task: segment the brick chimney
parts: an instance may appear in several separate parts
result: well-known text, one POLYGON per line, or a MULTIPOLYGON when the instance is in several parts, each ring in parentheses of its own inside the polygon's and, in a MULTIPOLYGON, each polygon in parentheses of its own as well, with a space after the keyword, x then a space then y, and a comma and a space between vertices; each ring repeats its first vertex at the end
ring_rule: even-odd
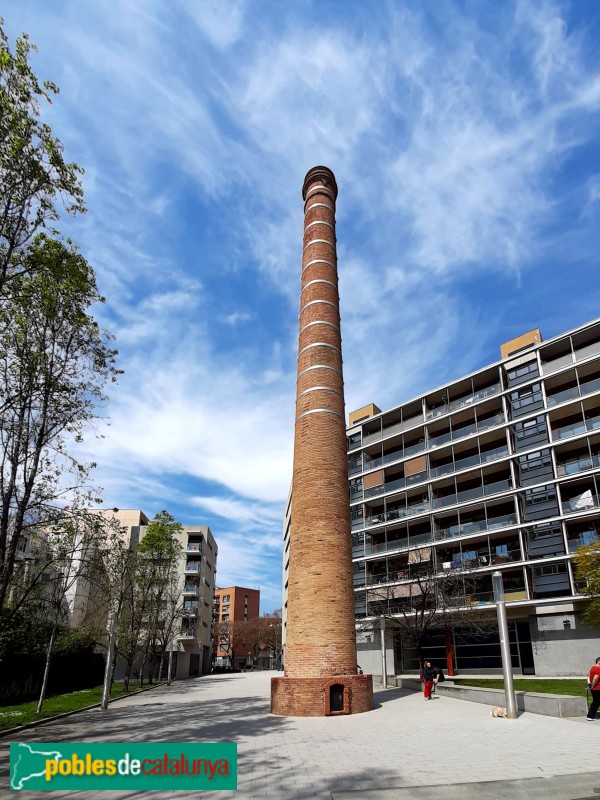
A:
POLYGON ((286 644, 285 677, 272 679, 271 712, 282 715, 316 716, 365 712, 372 709, 372 676, 357 675, 356 646, 349 509, 347 458, 335 227, 335 208, 337 185, 333 174, 327 167, 313 167, 306 176, 302 192, 305 208, 301 287, 297 386, 286 644))

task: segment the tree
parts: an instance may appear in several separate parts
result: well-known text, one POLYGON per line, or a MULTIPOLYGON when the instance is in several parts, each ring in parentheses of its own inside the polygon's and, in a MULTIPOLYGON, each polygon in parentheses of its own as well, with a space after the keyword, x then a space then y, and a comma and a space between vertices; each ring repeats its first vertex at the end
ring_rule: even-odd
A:
POLYGON ((255 632, 255 641, 256 639, 255 651, 258 646, 258 652, 267 650, 269 656, 271 665, 277 670, 280 666, 280 661, 282 645, 282 622, 280 610, 276 610, 271 614, 266 614, 252 621, 255 632))
MULTIPOLYGON (((161 663, 170 641, 174 622, 181 610, 180 598, 181 590, 178 566, 182 552, 182 546, 177 537, 184 527, 164 509, 154 517, 138 547, 138 557, 136 573, 136 603, 135 608, 139 634, 145 638, 139 681, 143 682, 144 667, 149 657, 154 655, 158 647, 161 663)), ((153 680, 153 661, 151 661, 149 680, 153 680)))
POLYGON ((87 487, 88 475, 95 464, 79 462, 74 455, 74 446, 91 425, 105 399, 103 389, 107 380, 116 380, 115 351, 108 346, 111 337, 100 328, 89 312, 91 305, 105 301, 98 293, 93 269, 72 244, 65 244, 39 233, 23 254, 24 272, 12 279, 11 292, 0 299, 0 439, 2 447, 0 477, 0 611, 6 603, 19 551, 27 535, 34 531, 47 528, 61 519, 60 500, 65 497, 80 508, 98 501, 87 487))
MULTIPOLYGON (((428 635, 435 630, 454 628, 459 628, 471 635, 485 634, 494 628, 494 613, 475 604, 475 600, 480 588, 477 577, 470 575, 467 569, 458 569, 446 574, 440 574, 429 546, 410 552, 404 576, 410 578, 410 582, 375 587, 367 591, 370 618, 359 626, 359 630, 372 632, 379 631, 383 625, 385 638, 399 637, 401 641, 415 648, 420 666, 422 663, 422 647, 428 635)), ((385 579, 393 577, 386 575, 385 579)))
POLYGON ((74 214, 85 211, 80 177, 83 171, 77 165, 64 160, 62 143, 54 136, 50 126, 40 120, 40 102, 50 103, 59 90, 52 82, 39 82, 29 63, 31 53, 37 51, 26 34, 17 39, 13 54, 0 18, 0 296, 4 295, 8 283, 14 278, 43 266, 26 257, 34 236, 46 227, 52 233, 56 233, 51 226, 59 217, 57 202, 69 213, 74 214))
POLYGON ((230 666, 235 667, 235 658, 251 656, 255 658, 263 651, 267 650, 274 666, 278 666, 281 649, 282 621, 277 611, 272 614, 247 620, 226 621, 215 624, 213 631, 213 651, 221 650, 230 661, 230 666))
POLYGON ((63 497, 81 508, 92 504, 92 491, 84 488, 93 464, 82 464, 73 457, 73 449, 105 400, 102 389, 107 379, 116 379, 115 352, 107 345, 111 337, 99 328, 88 309, 103 299, 97 291, 93 270, 70 241, 61 241, 54 225, 60 218, 60 209, 72 214, 84 212, 80 167, 64 160, 62 144, 41 117, 41 104, 51 103, 58 90, 51 82, 40 82, 28 62, 35 49, 25 34, 17 40, 12 52, 0 19, 0 441, 2 448, 0 478, 0 612, 6 605, 16 572, 20 572, 18 553, 27 547, 27 540, 37 533, 61 524, 63 497))
POLYGON ((588 596, 590 600, 584 612, 584 617, 589 624, 595 627, 600 627, 600 545, 596 542, 591 544, 582 546, 576 551, 573 557, 573 564, 575 568, 575 576, 581 593, 588 596))

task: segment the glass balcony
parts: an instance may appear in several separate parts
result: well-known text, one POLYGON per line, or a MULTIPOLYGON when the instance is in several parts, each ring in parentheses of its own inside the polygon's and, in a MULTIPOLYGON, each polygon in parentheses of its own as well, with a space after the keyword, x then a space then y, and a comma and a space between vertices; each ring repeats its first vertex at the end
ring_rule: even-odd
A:
POLYGON ((564 500, 562 503, 564 513, 575 513, 591 509, 600 507, 600 497, 596 495, 592 494, 591 490, 587 490, 580 495, 569 500, 564 500))
MULTIPOLYGON (((401 478, 394 481, 391 481, 385 484, 365 490, 364 495, 365 499, 371 498, 380 495, 384 494, 404 488, 407 484, 407 480, 405 478, 401 478)), ((426 473, 421 473, 423 477, 420 479, 425 481, 426 473)))
POLYGON ((194 572, 196 573, 200 571, 200 563, 196 562, 188 562, 185 566, 185 572, 194 572))
POLYGON ((593 393, 600 390, 600 378, 595 378, 581 383, 579 387, 575 386, 547 397, 547 403, 549 407, 583 396, 593 393))
POLYGON ((202 551, 202 547, 201 543, 188 543, 186 549, 189 552, 199 553, 202 551))
POLYGON ((578 422, 569 424, 559 428, 556 428, 553 432, 553 440, 559 440, 564 439, 581 434, 586 432, 587 428, 583 420, 578 422))
POLYGON ((580 384, 580 391, 582 396, 593 393, 600 390, 600 378, 596 378, 587 381, 580 384))
POLYGON ((549 374, 573 363, 573 357, 571 353, 568 354, 547 362, 542 363, 542 374, 545 375, 549 374))
POLYGON ((596 342, 575 351, 575 358, 577 361, 596 355, 600 354, 600 342, 596 342))
POLYGON ((428 500, 407 506, 389 510, 369 517, 366 521, 367 526, 378 524, 384 522, 391 521, 427 512, 431 509, 431 505, 428 500))
POLYGON ((593 544, 600 538, 596 530, 591 529, 591 530, 581 533, 579 537, 571 539, 568 539, 568 553, 574 553, 581 547, 593 544))
POLYGON ((505 445, 489 451, 481 454, 478 454, 454 461, 454 462, 436 467, 432 467, 430 471, 431 477, 440 477, 476 465, 488 463, 508 455, 508 449, 505 445))
POLYGON ((600 467, 600 455, 594 455, 592 456, 582 456, 564 461, 564 462, 557 464, 557 475, 562 476, 571 475, 594 468, 600 467))
POLYGON ((454 525, 438 530, 435 535, 436 540, 448 539, 503 527, 507 527, 517 523, 517 519, 515 514, 510 514, 484 520, 454 525))
POLYGON ((547 396, 547 405, 550 407, 579 397, 579 390, 577 386, 558 392, 555 394, 547 396))

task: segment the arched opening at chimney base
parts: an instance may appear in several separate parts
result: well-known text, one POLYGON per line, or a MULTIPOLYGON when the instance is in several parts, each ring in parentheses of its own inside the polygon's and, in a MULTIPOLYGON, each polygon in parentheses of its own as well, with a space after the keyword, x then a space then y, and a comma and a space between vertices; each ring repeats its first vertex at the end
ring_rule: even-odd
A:
POLYGON ((344 710, 344 685, 337 683, 330 686, 330 704, 329 702, 330 713, 343 712, 344 710))

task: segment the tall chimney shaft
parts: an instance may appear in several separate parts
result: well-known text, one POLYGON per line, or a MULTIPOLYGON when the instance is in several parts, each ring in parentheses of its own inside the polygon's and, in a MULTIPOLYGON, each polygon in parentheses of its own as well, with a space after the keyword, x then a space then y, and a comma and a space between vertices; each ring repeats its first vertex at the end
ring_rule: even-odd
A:
POLYGON ((372 677, 357 675, 346 437, 336 248, 335 209, 337 186, 333 173, 325 167, 314 167, 306 175, 302 193, 305 205, 300 311, 289 577, 285 677, 272 680, 272 711, 279 714, 300 715, 319 715, 365 711, 372 709, 372 677))

